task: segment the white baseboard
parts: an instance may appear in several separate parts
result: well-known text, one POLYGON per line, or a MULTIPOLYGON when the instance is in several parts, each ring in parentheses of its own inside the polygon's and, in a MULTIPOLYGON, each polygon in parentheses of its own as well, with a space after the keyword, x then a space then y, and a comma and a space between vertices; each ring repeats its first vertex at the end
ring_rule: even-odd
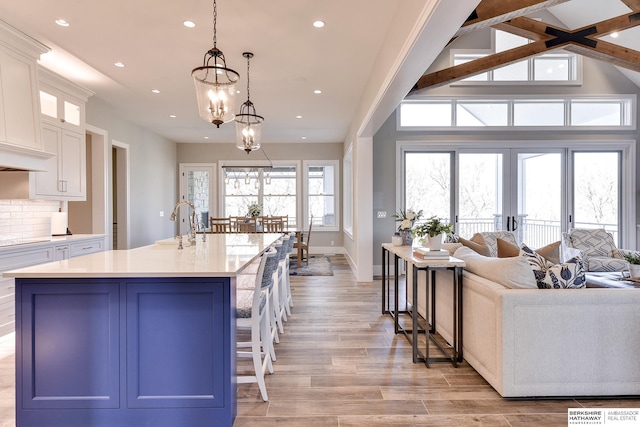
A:
POLYGON ((313 254, 320 254, 329 255, 344 254, 345 252, 344 247, 328 246, 330 247, 311 247, 310 249, 310 253, 313 254))

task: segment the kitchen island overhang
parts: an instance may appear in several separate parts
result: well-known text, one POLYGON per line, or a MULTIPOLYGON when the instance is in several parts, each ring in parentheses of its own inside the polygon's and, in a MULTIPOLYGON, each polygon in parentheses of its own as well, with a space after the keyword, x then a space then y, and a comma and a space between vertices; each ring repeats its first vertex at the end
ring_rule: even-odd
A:
POLYGON ((127 251, 110 251, 9 272, 7 276, 16 278, 16 426, 176 426, 232 426, 237 412, 236 359, 235 276, 279 238, 280 234, 238 234, 234 235, 210 235, 207 242, 180 250, 170 241, 127 251))

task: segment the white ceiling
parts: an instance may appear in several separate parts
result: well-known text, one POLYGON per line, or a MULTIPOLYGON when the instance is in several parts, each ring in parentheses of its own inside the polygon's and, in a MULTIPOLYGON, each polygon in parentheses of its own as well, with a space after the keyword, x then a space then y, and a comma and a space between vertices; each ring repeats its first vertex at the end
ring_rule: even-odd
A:
MULTIPOLYGON (((434 3, 441 10, 424 30, 423 41, 410 48, 422 48, 423 58, 414 51, 412 60, 403 62, 395 77, 404 81, 396 91, 406 93, 419 76, 419 69, 426 70, 434 43, 443 46, 457 28, 449 28, 469 13, 468 8, 475 1, 429 0, 218 0, 217 46, 225 53, 228 66, 239 72, 241 77, 238 105, 246 99, 246 62, 241 53, 249 50, 255 55, 251 62, 251 98, 259 114, 264 116, 263 142, 343 142, 365 93, 367 81, 379 62, 381 47, 398 32, 388 31, 395 18, 411 5, 434 3), (316 29, 311 24, 316 19, 327 21, 324 28, 316 29), (312 93, 316 88, 324 92, 319 95, 312 93)), ((113 105, 122 116, 176 142, 231 142, 234 138, 234 126, 229 122, 218 129, 198 117, 190 70, 202 64, 204 53, 213 46, 213 3, 205 0, 170 1, 133 0, 0 0, 0 18, 51 48, 52 52, 43 56, 42 64, 95 92, 96 96, 113 105), (196 28, 188 29, 181 24, 186 19, 196 22, 196 28), (70 27, 59 27, 54 21, 61 18, 69 22, 70 27), (125 63, 125 68, 114 67, 116 60, 125 63), (160 94, 151 93, 153 88, 161 90, 160 94)), ((575 28, 629 12, 628 8, 618 0, 572 0, 549 9, 568 28, 575 28)), ((640 50, 640 28, 624 31, 616 42, 640 50)), ((640 86, 640 74, 621 70, 640 86)), ((387 115, 393 107, 386 106, 380 114, 387 115)))
MULTIPOLYGON (((42 57, 42 64, 95 92, 100 98, 115 106, 123 116, 172 140, 179 142, 233 141, 235 128, 232 123, 216 128, 199 118, 190 70, 202 64, 204 53, 213 46, 213 2, 202 0, 174 1, 128 0, 91 1, 83 0, 0 0, 0 18, 53 49, 42 57), (69 22, 69 27, 59 27, 54 21, 61 18, 69 22), (181 24, 187 19, 196 23, 196 28, 190 29, 181 24), (116 60, 125 63, 125 68, 114 67, 116 60), (160 89, 160 94, 151 93, 154 88, 160 89)), ((268 0, 218 0, 217 47, 224 52, 228 66, 240 73, 238 105, 246 100, 246 62, 241 53, 249 50, 256 56, 251 60, 250 93, 258 114, 264 116, 263 142, 343 142, 382 43, 400 0, 268 0), (317 18, 326 21, 325 28, 317 29, 311 25, 317 18), (314 89, 323 90, 321 95, 313 94, 314 89)))

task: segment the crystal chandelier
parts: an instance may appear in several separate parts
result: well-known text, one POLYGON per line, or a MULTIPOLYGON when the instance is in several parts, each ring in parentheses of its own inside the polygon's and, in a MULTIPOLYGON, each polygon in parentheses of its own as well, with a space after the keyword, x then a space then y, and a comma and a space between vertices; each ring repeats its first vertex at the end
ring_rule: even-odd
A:
POLYGON ((202 67, 195 67, 192 71, 196 92, 199 114, 202 119, 214 124, 218 128, 221 124, 231 121, 235 118, 235 108, 236 86, 239 76, 237 72, 227 67, 223 52, 217 48, 217 35, 216 31, 217 15, 217 7, 216 0, 213 0, 213 47, 205 53, 202 67))
POLYGON ((247 60, 247 100, 241 106, 240 113, 235 116, 236 126, 236 145, 239 149, 243 150, 248 154, 252 151, 260 148, 261 132, 261 128, 264 118, 256 114, 255 106, 250 100, 249 82, 250 76, 250 59, 254 54, 250 52, 244 52, 243 55, 247 60))

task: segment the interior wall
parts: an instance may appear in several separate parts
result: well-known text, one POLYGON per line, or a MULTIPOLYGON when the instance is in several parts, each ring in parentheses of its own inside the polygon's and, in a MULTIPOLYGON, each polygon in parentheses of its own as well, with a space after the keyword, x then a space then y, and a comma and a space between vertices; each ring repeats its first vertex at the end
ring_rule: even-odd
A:
MULTIPOLYGON (((261 149, 248 155, 243 151, 237 149, 234 143, 223 144, 217 143, 179 143, 177 149, 177 163, 217 163, 227 161, 247 160, 256 161, 264 161, 268 158, 273 161, 283 161, 292 160, 296 161, 309 160, 338 160, 340 167, 340 177, 339 188, 342 193, 343 166, 342 162, 343 154, 342 143, 279 143, 263 145, 261 149)), ((343 248, 342 215, 339 226, 340 231, 335 232, 329 231, 318 231, 314 228, 312 246, 326 248, 334 247, 343 248)), ((338 212, 341 212, 342 196, 338 201, 338 212)))
POLYGON ((93 202, 92 183, 93 170, 92 169, 92 152, 91 135, 87 134, 86 137, 86 201, 68 202, 68 227, 72 234, 89 234, 93 233, 93 223, 92 206, 93 202))
MULTIPOLYGON (((130 212, 129 235, 130 248, 147 245, 161 239, 173 237, 174 224, 168 219, 168 215, 161 217, 160 212, 171 212, 177 200, 176 178, 177 174, 177 156, 176 143, 160 136, 152 131, 136 125, 121 116, 115 108, 95 96, 90 98, 86 106, 86 122, 108 132, 110 140, 120 141, 130 145, 130 212)), ((113 206, 109 206, 109 215, 112 219, 113 206)), ((111 183, 111 177, 107 180, 111 183)))

